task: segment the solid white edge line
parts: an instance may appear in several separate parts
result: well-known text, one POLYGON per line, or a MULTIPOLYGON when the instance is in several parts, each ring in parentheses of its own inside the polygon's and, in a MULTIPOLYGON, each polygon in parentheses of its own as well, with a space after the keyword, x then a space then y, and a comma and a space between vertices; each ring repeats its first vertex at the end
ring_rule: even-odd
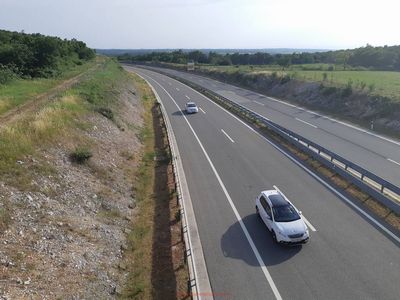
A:
POLYGON ((400 163, 396 161, 389 158, 386 159, 391 162, 400 166, 400 163))
MULTIPOLYGON (((181 114, 185 120, 192 132, 204 154, 212 169, 214 174, 216 177, 235 215, 235 216, 241 227, 259 264, 277 300, 283 300, 271 276, 254 243, 249 233, 228 192, 225 186, 209 156, 199 138, 184 114, 181 111, 181 114)), ((174 103, 179 110, 178 105, 171 95, 160 85, 157 81, 150 77, 154 82, 158 84, 171 99, 174 103)))
POLYGON ((338 191, 323 179, 316 174, 305 166, 292 157, 284 150, 277 145, 276 145, 258 132, 238 117, 234 115, 204 95, 190 87, 172 78, 171 79, 185 86, 200 95, 204 98, 230 115, 239 122, 255 133, 264 140, 283 154, 305 171, 327 188, 364 216, 397 242, 400 243, 400 238, 398 237, 373 217, 353 203, 352 201, 338 191))
POLYGON ((199 108, 205 115, 206 113, 200 106, 199 108))
MULTIPOLYGON (((196 219, 185 174, 182 161, 181 162, 179 150, 172 127, 167 118, 166 122, 168 123, 171 130, 173 148, 176 155, 175 159, 177 163, 177 171, 180 179, 179 183, 182 189, 182 198, 184 203, 184 207, 186 222, 186 224, 192 224, 188 226, 190 234, 189 241, 194 264, 194 270, 197 282, 197 295, 193 295, 193 299, 198 299, 213 300, 213 294, 206 265, 196 219), (202 271, 200 276, 198 268, 200 263, 202 271)), ((137 73, 136 74, 148 83, 155 95, 158 101, 163 105, 159 96, 152 85, 143 77, 137 73)))
POLYGON ((265 104, 257 101, 255 100, 253 100, 253 102, 258 104, 262 106, 265 106, 265 104))
POLYGON ((299 121, 308 125, 314 128, 318 128, 318 127, 310 123, 296 117, 295 119, 298 121, 299 121))
MULTIPOLYGON (((310 229, 311 231, 315 232, 317 231, 313 225, 308 221, 304 215, 305 214, 301 214, 302 219, 303 219, 306 224, 310 229)), ((291 202, 281 190, 275 185, 272 186, 276 189, 274 190, 277 190, 290 204, 291 202)))
POLYGON ((235 143, 235 141, 222 129, 221 128, 222 133, 233 143, 235 143))

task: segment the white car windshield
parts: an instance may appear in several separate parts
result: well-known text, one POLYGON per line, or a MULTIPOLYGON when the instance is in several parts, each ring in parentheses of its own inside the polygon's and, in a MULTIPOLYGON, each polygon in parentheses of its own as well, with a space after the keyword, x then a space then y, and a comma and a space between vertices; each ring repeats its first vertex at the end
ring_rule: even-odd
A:
POLYGON ((282 206, 277 206, 272 208, 275 222, 289 222, 294 221, 300 219, 300 217, 296 210, 295 210, 293 206, 289 205, 286 205, 282 206))

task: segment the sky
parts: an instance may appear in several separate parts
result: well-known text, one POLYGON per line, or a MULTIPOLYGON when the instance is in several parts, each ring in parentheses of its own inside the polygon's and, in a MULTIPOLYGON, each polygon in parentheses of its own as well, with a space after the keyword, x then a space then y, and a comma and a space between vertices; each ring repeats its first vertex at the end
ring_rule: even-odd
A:
POLYGON ((84 41, 91 48, 138 49, 179 48, 183 49, 226 48, 300 48, 323 49, 344 49, 360 47, 369 44, 374 46, 393 45, 400 45, 400 0, 381 0, 377 1, 363 0, 336 0, 332 1, 318 0, 0 0, 0 29, 30 33, 38 33, 70 39, 74 38, 84 41))

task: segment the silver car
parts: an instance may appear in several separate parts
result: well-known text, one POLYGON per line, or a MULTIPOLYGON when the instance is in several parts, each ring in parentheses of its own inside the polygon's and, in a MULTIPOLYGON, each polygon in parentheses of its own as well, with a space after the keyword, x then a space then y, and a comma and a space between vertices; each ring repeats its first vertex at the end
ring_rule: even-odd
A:
POLYGON ((189 114, 196 113, 198 112, 198 108, 196 104, 193 102, 187 102, 186 105, 186 112, 189 114))

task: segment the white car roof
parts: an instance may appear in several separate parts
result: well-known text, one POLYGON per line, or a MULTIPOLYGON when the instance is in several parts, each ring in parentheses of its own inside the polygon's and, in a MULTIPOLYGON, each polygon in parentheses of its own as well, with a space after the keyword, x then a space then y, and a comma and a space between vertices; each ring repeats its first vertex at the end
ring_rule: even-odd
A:
POLYGON ((278 191, 274 190, 265 190, 261 192, 263 195, 267 197, 271 195, 275 195, 279 194, 278 191))

